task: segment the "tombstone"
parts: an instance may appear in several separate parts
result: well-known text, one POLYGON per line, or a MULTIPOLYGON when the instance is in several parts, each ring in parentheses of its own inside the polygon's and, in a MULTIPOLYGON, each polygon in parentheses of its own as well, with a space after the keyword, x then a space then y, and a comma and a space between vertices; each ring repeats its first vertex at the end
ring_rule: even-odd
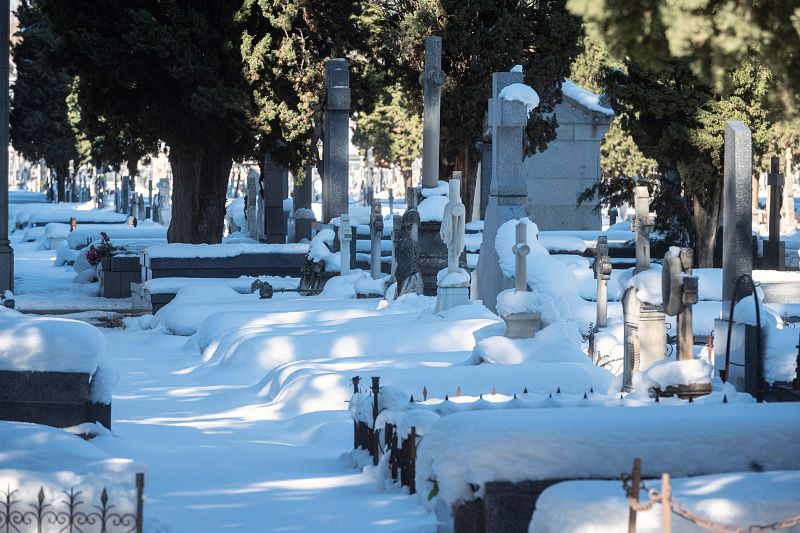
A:
POLYGON ((785 182, 783 190, 783 224, 786 231, 791 231, 797 227, 797 223, 794 200, 794 183, 793 160, 793 156, 791 148, 787 148, 785 155, 785 182))
POLYGON ((618 213, 619 213, 617 208, 610 208, 609 211, 609 225, 612 226, 616 224, 617 223, 618 213))
POLYGON ((480 219, 485 221, 485 214, 488 203, 492 179, 492 145, 490 140, 485 140, 479 143, 480 157, 480 178, 481 182, 480 195, 480 219))
POLYGON ((154 204, 151 208, 152 220, 156 223, 161 223, 160 214, 160 194, 157 193, 154 197, 154 204))
POLYGON ((127 205, 130 201, 131 195, 131 176, 122 176, 122 192, 120 193, 121 201, 119 210, 121 213, 125 213, 129 214, 130 207, 127 205))
POLYGON ((442 38, 437 36, 426 36, 424 40, 425 44, 424 70, 420 78, 420 82, 423 87, 424 95, 423 124, 422 184, 423 188, 434 188, 438 185, 439 175, 440 115, 441 88, 448 78, 441 68, 442 38))
POLYGON ((622 302, 624 327, 623 389, 627 392, 633 391, 632 379, 633 373, 639 370, 640 366, 639 315, 641 308, 641 302, 638 298, 637 291, 634 287, 628 287, 623 294, 622 302))
MULTIPOLYGON (((752 275, 753 265, 753 253, 751 201, 752 197, 751 179, 752 173, 752 143, 750 130, 740 121, 726 121, 725 126, 723 204, 723 218, 722 225, 725 230, 723 236, 723 289, 722 318, 728 318, 734 287, 732 280, 744 274, 752 275)), ((748 295, 745 291, 738 291, 737 301, 748 295)))
POLYGON ((636 232, 636 271, 637 273, 650 268, 650 234, 653 230, 654 222, 649 212, 650 200, 647 187, 643 186, 636 186, 635 191, 635 217, 632 223, 632 230, 636 232))
POLYGON ((371 268, 371 275, 372 279, 378 279, 382 276, 381 269, 381 242, 384 226, 380 200, 373 200, 371 217, 370 222, 371 250, 370 264, 371 268))
POLYGON ((331 219, 349 211, 349 126, 350 94, 348 64, 345 59, 337 58, 326 61, 324 78, 326 94, 323 124, 324 133, 323 142, 322 217, 324 223, 329 223, 331 219))
POLYGON ((274 160, 270 155, 266 155, 263 164, 262 186, 263 194, 263 233, 261 237, 261 242, 286 244, 287 232, 287 225, 282 203, 288 194, 288 169, 274 160))
POLYGON ((461 183, 459 171, 449 182, 448 201, 444 210, 440 231, 440 236, 447 248, 447 259, 446 276, 443 270, 437 274, 437 283, 438 281, 436 313, 456 306, 469 303, 470 293, 470 280, 469 275, 465 270, 460 268, 460 260, 465 244, 466 209, 461 200, 460 188, 461 183))
POLYGON ((390 216, 394 216, 394 198, 393 189, 389 188, 388 194, 389 208, 389 214, 390 216))
MULTIPOLYGON (((527 273, 527 257, 530 253, 530 248, 527 243, 527 224, 519 221, 516 226, 515 245, 511 248, 515 258, 515 292, 528 292, 527 273)), ((527 312, 519 312, 502 316, 506 325, 504 336, 511 339, 533 337, 540 328, 541 318, 539 313, 527 312)))
POLYGON ((599 236, 598 238, 593 270, 594 276, 597 281, 597 304, 596 327, 601 328, 607 326, 607 303, 608 299, 607 288, 607 282, 611 279, 612 265, 610 258, 607 236, 599 236))
POLYGON ((338 231, 338 237, 340 244, 340 272, 342 276, 349 275, 350 273, 350 264, 351 260, 350 255, 350 244, 352 240, 352 228, 350 225, 349 214, 343 213, 340 219, 340 223, 338 231))
POLYGON ((692 275, 693 252, 691 248, 681 248, 678 256, 669 251, 665 255, 662 268, 662 303, 665 313, 670 316, 677 316, 677 360, 689 360, 694 358, 692 307, 698 300, 698 278, 692 275))
POLYGON ((416 210, 416 206, 413 201, 402 217, 395 217, 393 222, 397 223, 399 218, 399 224, 394 226, 395 235, 394 256, 396 263, 394 272, 397 285, 395 298, 410 293, 424 294, 424 285, 422 277, 419 256, 417 248, 419 233, 419 215, 416 210))
MULTIPOLYGON (((152 177, 148 178, 148 205, 146 214, 148 219, 153 219, 152 211, 153 213, 153 188, 152 177)), ((151 169, 151 176, 152 176, 152 167, 151 169)))
POLYGON ((169 226, 171 219, 171 201, 170 197, 171 191, 171 186, 168 178, 161 178, 158 183, 160 216, 162 224, 166 226, 169 226))
POLYGON ((771 170, 767 177, 767 181, 770 192, 768 210, 769 208, 769 239, 763 242, 764 268, 774 270, 785 270, 785 242, 780 240, 781 226, 781 206, 782 196, 781 191, 784 186, 785 182, 784 174, 779 172, 780 159, 774 156, 771 159, 771 170))
POLYGON ((138 194, 136 206, 137 208, 136 212, 136 216, 138 220, 146 220, 145 202, 143 194, 138 194))
POLYGON ((399 215, 392 215, 392 233, 391 237, 392 241, 392 257, 390 282, 396 282, 395 274, 397 267, 397 244, 400 237, 400 233, 402 229, 402 217, 399 215))
POLYGON ((600 212, 593 212, 596 202, 590 201, 576 206, 576 197, 584 190, 599 183, 601 178, 600 163, 602 141, 614 118, 614 112, 602 103, 599 97, 565 79, 563 86, 563 100, 555 106, 554 113, 558 120, 555 139, 550 141, 546 150, 525 158, 521 172, 527 183, 530 204, 530 216, 535 220, 540 231, 559 230, 588 230, 595 231, 601 227, 600 212))
POLYGON ((246 186, 245 209, 245 215, 247 226, 247 232, 250 238, 257 240, 258 238, 257 201, 258 196, 257 187, 257 177, 252 173, 247 175, 246 186))
POLYGON ((502 224, 512 219, 520 219, 528 216, 528 201, 526 184, 520 172, 524 155, 524 131, 528 121, 528 112, 524 103, 514 100, 499 99, 499 95, 503 88, 514 83, 522 83, 523 75, 519 72, 502 72, 493 74, 493 96, 489 101, 489 125, 492 131, 492 178, 490 194, 486 211, 483 240, 478 261, 478 295, 489 310, 495 311, 497 295, 504 289, 510 287, 510 280, 505 277, 500 268, 495 242, 498 229, 502 224))
POLYGON ((312 165, 307 165, 305 171, 305 178, 299 183, 295 178, 293 193, 293 211, 292 216, 294 220, 295 234, 295 241, 298 242, 304 239, 310 240, 312 236, 312 225, 315 221, 315 216, 312 210, 313 176, 312 165))

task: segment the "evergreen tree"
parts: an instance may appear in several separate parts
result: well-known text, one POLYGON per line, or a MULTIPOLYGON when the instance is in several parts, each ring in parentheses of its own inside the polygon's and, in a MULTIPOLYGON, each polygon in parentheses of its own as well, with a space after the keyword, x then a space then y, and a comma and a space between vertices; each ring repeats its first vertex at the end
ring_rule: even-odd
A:
POLYGON ((56 58, 60 45, 60 39, 52 30, 47 20, 43 17, 36 0, 22 0, 17 11, 20 28, 16 35, 20 39, 12 50, 18 76, 12 88, 13 95, 10 117, 10 133, 12 146, 28 160, 37 161, 44 158, 55 174, 58 202, 65 201, 65 181, 69 173, 69 161, 79 159, 77 136, 70 121, 67 100, 71 93, 73 78, 56 64, 56 58))
POLYGON ((661 177, 657 185, 661 203, 656 210, 662 222, 676 218, 686 224, 693 241, 699 267, 712 266, 713 249, 720 218, 723 173, 724 125, 726 120, 741 120, 752 130, 754 154, 759 157, 767 147, 770 122, 775 111, 768 100, 776 82, 765 68, 749 63, 743 64, 730 73, 731 88, 729 97, 722 96, 698 79, 686 60, 674 60, 658 71, 652 71, 628 59, 622 69, 605 68, 602 81, 625 130, 629 132, 644 155, 658 161, 661 177))
POLYGON ((542 102, 531 115, 527 129, 528 151, 532 153, 546 149, 547 143, 556 137, 557 117, 550 114, 561 99, 561 85, 573 60, 581 51, 582 28, 580 18, 566 12, 565 0, 544 0, 533 2, 526 0, 382 0, 381 4, 383 45, 377 56, 394 78, 399 81, 410 102, 415 102, 413 111, 420 114, 422 107, 422 89, 418 78, 424 68, 423 61, 424 37, 429 34, 442 36, 442 65, 449 78, 442 91, 441 114, 441 162, 443 167, 459 169, 465 173, 464 203, 469 206, 474 192, 478 154, 475 144, 483 137, 487 100, 491 95, 491 76, 493 72, 507 71, 519 63, 523 66, 526 83, 535 89, 542 102))
POLYGON ((406 187, 411 186, 412 171, 411 164, 421 155, 422 125, 421 116, 411 111, 411 107, 399 87, 396 84, 381 94, 372 113, 360 113, 356 120, 356 126, 353 136, 353 143, 365 150, 371 146, 377 165, 383 167, 397 166, 401 171, 406 187))
POLYGON ((98 3, 92 0, 40 0, 42 9, 56 33, 63 38, 63 60, 71 73, 79 76, 78 97, 84 116, 94 116, 106 129, 105 142, 112 143, 116 131, 120 152, 125 145, 148 144, 157 139, 166 143, 173 174, 173 211, 168 236, 170 242, 213 243, 221 240, 224 217, 226 186, 233 159, 250 152, 253 140, 252 119, 254 108, 250 92, 242 72, 241 33, 236 31, 235 17, 240 3, 217 0, 110 0, 98 3))

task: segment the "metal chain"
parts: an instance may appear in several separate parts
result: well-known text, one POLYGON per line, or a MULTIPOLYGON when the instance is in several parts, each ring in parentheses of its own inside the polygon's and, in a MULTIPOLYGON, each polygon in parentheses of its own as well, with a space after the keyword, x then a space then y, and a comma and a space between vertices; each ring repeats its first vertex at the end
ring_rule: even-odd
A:
MULTIPOLYGON (((733 526, 718 523, 693 513, 678 500, 674 498, 670 498, 671 509, 672 513, 685 519, 702 528, 715 533, 760 533, 774 531, 779 531, 800 525, 800 514, 780 521, 765 525, 733 526)), ((643 503, 633 495, 633 490, 631 486, 631 477, 625 473, 622 477, 623 487, 631 509, 637 512, 642 512, 652 509, 655 504, 662 502, 662 496, 656 489, 650 489, 642 482, 640 488, 646 492, 648 500, 643 503)))

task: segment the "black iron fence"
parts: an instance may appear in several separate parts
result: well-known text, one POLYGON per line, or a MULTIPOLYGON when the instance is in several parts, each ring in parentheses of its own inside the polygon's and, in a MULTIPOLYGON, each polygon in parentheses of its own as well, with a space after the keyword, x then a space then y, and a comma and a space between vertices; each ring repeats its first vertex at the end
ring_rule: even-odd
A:
POLYGON ((19 496, 19 491, 10 487, 0 491, 0 533, 143 533, 143 504, 144 474, 136 473, 136 501, 123 507, 118 503, 110 503, 107 489, 103 489, 97 502, 85 501, 84 492, 73 487, 63 491, 61 497, 48 497, 43 487, 40 488, 35 501, 24 501, 19 496))

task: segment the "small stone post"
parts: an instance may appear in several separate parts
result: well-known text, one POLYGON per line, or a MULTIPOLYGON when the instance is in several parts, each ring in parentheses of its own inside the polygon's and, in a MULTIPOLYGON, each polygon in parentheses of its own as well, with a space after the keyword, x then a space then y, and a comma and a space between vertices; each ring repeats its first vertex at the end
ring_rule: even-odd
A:
POLYGON ((515 235, 516 239, 512 251, 515 256, 515 290, 522 292, 528 291, 527 276, 527 257, 530 253, 530 248, 527 244, 527 224, 522 222, 518 222, 515 228, 516 233, 515 235))
POLYGON ((650 243, 649 236, 653 228, 654 223, 652 218, 649 213, 649 207, 650 199, 647 187, 638 185, 635 189, 635 221, 637 238, 636 243, 636 271, 637 273, 650 268, 650 243))
POLYGON ((771 170, 767 177, 767 182, 770 190, 769 203, 769 239, 763 243, 764 260, 766 269, 779 270, 785 270, 785 242, 781 241, 780 237, 781 229, 781 205, 782 197, 781 190, 784 186, 785 182, 784 174, 779 172, 779 167, 780 161, 779 157, 772 156, 771 161, 771 170))
POLYGON ((323 196, 322 217, 324 223, 329 223, 331 219, 338 215, 349 211, 349 127, 350 93, 348 63, 343 57, 325 61, 325 74, 324 78, 326 93, 324 120, 322 195, 323 196))
POLYGON ((395 273, 397 266, 397 258, 396 247, 398 239, 397 240, 398 233, 402 227, 402 217, 399 215, 393 215, 392 218, 393 225, 392 228, 392 253, 391 274, 391 278, 396 281, 395 278, 395 273))
POLYGON ((257 190, 257 177, 252 173, 247 176, 246 182, 247 192, 245 198, 246 203, 245 214, 247 225, 247 232, 251 239, 258 239, 257 206, 257 199, 258 195, 257 190))
POLYGON ((371 238, 371 275, 373 279, 379 279, 381 276, 381 241, 384 227, 381 203, 379 199, 375 199, 372 204, 372 212, 370 228, 371 238))
POLYGON ((632 378, 634 372, 639 371, 640 358, 639 325, 639 318, 641 303, 637 295, 637 291, 634 287, 630 287, 625 290, 622 300, 624 323, 624 348, 623 371, 623 389, 627 392, 633 391, 632 378))
POLYGON ((609 254, 608 240, 607 236, 599 236, 598 238, 594 264, 594 276, 597 281, 597 305, 596 328, 607 327, 607 303, 608 299, 607 290, 607 282, 611 279, 612 267, 609 254))
POLYGON ((338 236, 340 243, 340 269, 341 275, 350 275, 350 243, 352 239, 352 230, 349 219, 349 215, 345 213, 341 215, 338 236))
POLYGON ((124 213, 129 214, 130 188, 130 176, 122 176, 122 182, 120 199, 121 199, 118 211, 124 213))
POLYGON ((420 82, 423 87, 424 93, 423 128, 422 188, 433 188, 438 185, 439 173, 440 119, 440 110, 441 88, 447 80, 447 76, 441 69, 442 38, 437 36, 426 36, 425 41, 425 56, 424 71, 420 77, 420 82))

